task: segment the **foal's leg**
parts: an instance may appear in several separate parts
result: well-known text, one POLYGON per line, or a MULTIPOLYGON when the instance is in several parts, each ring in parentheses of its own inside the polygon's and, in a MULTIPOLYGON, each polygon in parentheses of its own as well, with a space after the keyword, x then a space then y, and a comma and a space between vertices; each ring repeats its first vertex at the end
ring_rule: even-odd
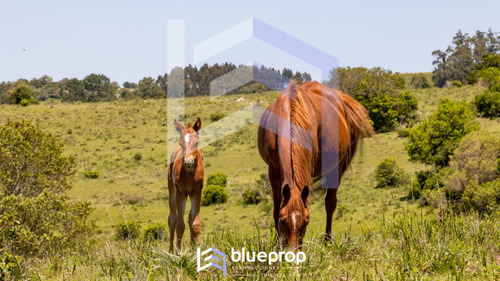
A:
POLYGON ((326 220, 325 241, 326 242, 327 242, 331 240, 331 236, 332 220, 333 214, 336 208, 337 200, 337 188, 329 188, 328 190, 327 188, 327 193, 325 198, 326 220))
POLYGON ((191 202, 191 209, 189 215, 189 222, 191 238, 191 242, 196 245, 199 241, 199 235, 201 230, 200 217, 199 215, 201 206, 201 197, 202 191, 201 193, 202 188, 201 187, 198 191, 194 192, 193 193, 190 198, 191 202))
POLYGON ((185 229, 184 216, 185 208, 187 197, 183 194, 181 192, 177 192, 176 196, 177 214, 177 223, 176 227, 177 241, 177 247, 180 251, 181 248, 183 235, 185 229))
POLYGON ((174 245, 173 242, 174 240, 175 232, 177 221, 177 217, 176 196, 176 187, 172 184, 174 183, 169 183, 169 205, 170 213, 168 219, 168 223, 170 235, 170 240, 169 251, 173 253, 173 249, 174 245))

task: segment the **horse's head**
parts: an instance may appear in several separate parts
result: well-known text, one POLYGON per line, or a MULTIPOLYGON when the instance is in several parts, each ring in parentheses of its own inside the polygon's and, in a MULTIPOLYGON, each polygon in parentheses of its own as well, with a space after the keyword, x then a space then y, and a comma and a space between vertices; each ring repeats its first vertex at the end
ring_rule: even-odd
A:
POLYGON ((295 188, 291 189, 287 183, 282 190, 282 200, 279 214, 278 225, 278 229, 281 237, 288 247, 294 248, 301 247, 303 238, 304 237, 309 220, 309 211, 307 206, 309 194, 309 187, 305 186, 302 190, 295 188))
POLYGON ((183 163, 185 168, 190 169, 194 168, 197 159, 196 159, 198 143, 199 139, 197 131, 201 128, 201 122, 200 118, 198 118, 192 127, 189 123, 185 129, 177 120, 174 120, 175 128, 180 134, 179 145, 181 146, 183 153, 183 163))

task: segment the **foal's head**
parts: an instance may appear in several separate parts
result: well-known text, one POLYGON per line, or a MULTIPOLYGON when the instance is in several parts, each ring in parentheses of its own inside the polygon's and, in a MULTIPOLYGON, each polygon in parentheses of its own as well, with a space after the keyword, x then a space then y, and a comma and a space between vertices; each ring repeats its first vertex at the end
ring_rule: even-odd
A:
POLYGON ((180 134, 179 145, 181 146, 183 153, 183 164, 185 168, 190 169, 194 168, 196 161, 198 143, 199 139, 197 131, 201 128, 201 121, 198 117, 196 121, 193 126, 189 123, 185 129, 177 120, 174 120, 175 128, 180 134))
POLYGON ((282 200, 280 208, 278 223, 278 230, 285 245, 292 248, 301 247, 303 239, 305 235, 306 229, 309 222, 309 212, 307 204, 309 193, 309 187, 305 186, 301 191, 296 187, 291 189, 287 183, 282 190, 282 200))

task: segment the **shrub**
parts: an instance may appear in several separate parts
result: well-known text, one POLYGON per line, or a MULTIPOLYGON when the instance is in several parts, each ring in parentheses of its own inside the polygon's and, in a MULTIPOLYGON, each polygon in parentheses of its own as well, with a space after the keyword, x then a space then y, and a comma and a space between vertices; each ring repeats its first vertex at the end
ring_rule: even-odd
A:
POLYGON ((17 256, 14 256, 6 252, 0 252, 0 280, 21 280, 21 268, 20 264, 21 262, 21 258, 17 256))
POLYGON ((207 206, 213 204, 220 204, 225 203, 227 202, 228 194, 224 187, 217 185, 207 185, 207 186, 203 188, 202 205, 207 206))
POLYGON ((463 86, 462 81, 458 80, 453 80, 452 82, 453 86, 457 87, 461 87, 463 86))
POLYGON ((19 104, 24 107, 29 105, 30 103, 28 99, 22 99, 19 104))
POLYGON ((208 176, 207 181, 207 185, 217 185, 225 188, 227 184, 227 175, 226 175, 222 173, 218 172, 208 176))
POLYGON ((144 231, 144 236, 145 240, 165 240, 166 228, 165 224, 157 222, 146 227, 144 231))
POLYGON ((100 174, 99 171, 86 171, 88 172, 84 172, 84 176, 87 178, 91 179, 95 179, 99 178, 100 174))
POLYGON ((143 158, 141 153, 136 153, 133 157, 133 159, 137 162, 141 161, 142 159, 143 158))
POLYGON ((408 142, 405 148, 412 161, 419 161, 426 164, 435 164, 441 167, 447 166, 449 162, 449 156, 452 154, 458 143, 465 135, 480 128, 479 122, 475 118, 475 112, 469 108, 466 102, 455 102, 448 100, 444 100, 438 106, 438 110, 431 115, 426 121, 422 122, 419 126, 409 129, 408 142))
POLYGON ((140 228, 141 228, 138 222, 134 221, 125 221, 127 222, 122 222, 118 224, 115 226, 116 236, 117 239, 120 240, 135 239, 139 237, 140 233, 140 228))
POLYGON ((215 122, 224 118, 225 116, 224 114, 220 112, 217 112, 210 115, 210 120, 213 122, 215 122))
POLYGON ((434 190, 439 188, 443 186, 443 181, 441 173, 437 172, 429 171, 418 171, 415 176, 411 189, 409 193, 409 197, 417 199, 421 197, 425 190, 434 190))
POLYGON ((387 132, 392 131, 397 127, 401 125, 411 126, 416 118, 416 114, 415 113, 417 109, 418 103, 417 99, 409 92, 405 92, 400 94, 391 94, 387 93, 383 94, 376 94, 371 97, 357 95, 356 98, 367 108, 369 116, 373 122, 374 128, 377 132, 387 132))
POLYGON ((250 187, 245 190, 242 195, 243 197, 243 202, 248 205, 251 204, 257 204, 261 202, 263 198, 263 197, 260 191, 254 188, 252 188, 250 187))
POLYGON ((500 92, 487 90, 483 94, 477 95, 474 98, 473 103, 477 109, 478 113, 485 117, 489 117, 491 118, 496 117, 500 117, 500 92))
POLYGON ((476 183, 472 182, 468 185, 465 191, 462 196, 462 201, 466 209, 473 209, 480 212, 485 213, 490 213, 497 207, 500 202, 500 180, 495 180, 497 181, 490 182, 480 185, 476 183))
POLYGON ((48 191, 45 191, 38 196, 34 197, 28 197, 9 195, 3 197, 0 201, 0 248, 6 248, 10 253, 18 255, 41 256, 66 249, 75 249, 83 245, 84 239, 90 235, 94 230, 95 226, 89 217, 93 209, 90 202, 71 202, 67 196, 55 194, 48 191))
POLYGON ((24 100, 28 101, 28 105, 29 103, 29 101, 32 97, 32 92, 28 87, 24 86, 18 86, 10 96, 10 102, 13 104, 21 104, 21 101, 24 100))
POLYGON ((429 83, 427 79, 424 75, 420 74, 421 75, 414 75, 411 80, 410 85, 411 83, 412 88, 416 89, 420 89, 431 88, 431 84, 429 83))
POLYGON ((445 178, 445 189, 454 197, 458 198, 471 183, 480 186, 484 183, 495 180, 498 177, 497 172, 497 162, 500 156, 500 138, 494 136, 494 135, 483 132, 473 132, 463 138, 451 157, 450 164, 450 171, 445 178))
POLYGON ((63 156, 63 144, 56 138, 51 135, 40 130, 38 126, 28 121, 7 121, 5 125, 0 125, 0 191, 7 195, 36 196, 45 190, 47 190, 58 193, 68 190, 71 186, 67 180, 67 176, 74 174, 74 157, 70 156, 63 156))
POLYGON ((377 183, 376 188, 391 187, 398 186, 407 182, 408 177, 404 170, 399 167, 394 159, 385 159, 377 166, 375 174, 375 179, 377 183))

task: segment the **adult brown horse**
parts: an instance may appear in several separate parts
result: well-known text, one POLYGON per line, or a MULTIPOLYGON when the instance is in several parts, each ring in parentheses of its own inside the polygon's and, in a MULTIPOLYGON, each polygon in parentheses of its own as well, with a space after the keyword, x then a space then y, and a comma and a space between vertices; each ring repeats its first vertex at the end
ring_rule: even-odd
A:
POLYGON ((352 160, 358 141, 362 137, 367 137, 374 134, 364 107, 353 98, 339 91, 332 89, 317 82, 306 82, 298 87, 292 80, 289 85, 266 110, 261 117, 258 134, 258 144, 260 155, 268 165, 268 171, 273 193, 275 226, 281 241, 285 241, 287 246, 294 247, 301 246, 309 220, 308 200, 310 192, 310 186, 313 178, 321 179, 323 185, 326 189, 325 206, 327 215, 325 240, 331 239, 331 231, 332 215, 335 210, 337 201, 336 193, 342 175, 352 160))
POLYGON ((198 243, 201 228, 199 215, 201 204, 203 183, 204 179, 203 154, 198 148, 198 131, 201 127, 201 121, 199 117, 193 126, 189 123, 185 129, 176 119, 174 123, 176 130, 180 133, 179 146, 173 151, 168 169, 169 204, 170 212, 168 220, 170 235, 170 251, 173 251, 174 232, 177 236, 177 249, 181 248, 183 234, 185 229, 184 218, 184 212, 188 195, 191 200, 191 209, 189 215, 189 224, 192 243, 198 243))

